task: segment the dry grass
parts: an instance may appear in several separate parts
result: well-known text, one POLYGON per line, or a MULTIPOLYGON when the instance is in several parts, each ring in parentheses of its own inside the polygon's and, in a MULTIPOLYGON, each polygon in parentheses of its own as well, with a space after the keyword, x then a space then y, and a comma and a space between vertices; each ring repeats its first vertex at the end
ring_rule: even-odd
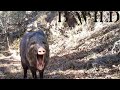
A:
MULTIPOLYGON (((120 38, 119 31, 120 33, 119 24, 119 23, 113 24, 115 23, 107 23, 109 24, 101 23, 96 23, 93 29, 94 30, 89 30, 90 25, 85 27, 85 23, 83 26, 75 26, 77 27, 71 29, 66 27, 66 28, 63 27, 63 23, 58 23, 56 24, 60 26, 56 28, 55 23, 56 23, 56 19, 52 21, 50 30, 53 34, 52 38, 54 38, 52 44, 50 44, 50 60, 48 65, 45 70, 44 74, 44 78, 47 79, 119 79, 120 77, 120 59, 119 55, 112 54, 111 51, 115 41, 119 40, 120 38)), ((18 49, 19 44, 19 40, 16 40, 11 47, 12 50, 10 52, 12 53, 9 55, 5 56, 1 54, 0 57, 0 78, 3 79, 22 79, 23 75, 23 73, 20 61, 19 52, 19 47, 18 49)), ((40 22, 44 21, 46 25, 46 23, 43 19, 47 17, 46 16, 39 20, 40 22)), ((28 74, 28 78, 31 79, 31 74, 29 70, 28 74)), ((48 26, 45 26, 48 28, 49 24, 48 26)))

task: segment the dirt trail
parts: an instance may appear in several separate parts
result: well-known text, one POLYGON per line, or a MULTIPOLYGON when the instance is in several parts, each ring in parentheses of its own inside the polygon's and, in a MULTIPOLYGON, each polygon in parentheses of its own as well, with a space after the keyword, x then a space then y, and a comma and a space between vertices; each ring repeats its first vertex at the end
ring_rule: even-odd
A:
MULTIPOLYGON (((82 52, 74 52, 70 54, 68 54, 61 56, 54 56, 50 58, 50 61, 44 73, 44 79, 119 79, 120 77, 120 69, 119 58, 117 62, 111 62, 107 61, 106 60, 107 64, 102 63, 104 62, 99 63, 101 67, 98 67, 94 65, 96 62, 98 66, 97 60, 98 62, 101 58, 101 60, 110 59, 115 59, 115 57, 117 56, 113 55, 107 57, 107 55, 103 57, 99 57, 95 60, 94 58, 90 58, 90 57, 94 57, 89 55, 89 53, 84 51, 80 51, 82 52)), ((18 57, 17 58, 13 56, 6 57, 0 58, 0 79, 22 79, 23 77, 23 73, 20 60, 18 54, 18 57)), ((29 69, 28 72, 28 79, 29 79, 33 78, 30 76, 32 76, 29 69)), ((96 54, 96 56, 100 56, 98 55, 96 54)), ((103 52, 102 53, 103 55, 103 52)))

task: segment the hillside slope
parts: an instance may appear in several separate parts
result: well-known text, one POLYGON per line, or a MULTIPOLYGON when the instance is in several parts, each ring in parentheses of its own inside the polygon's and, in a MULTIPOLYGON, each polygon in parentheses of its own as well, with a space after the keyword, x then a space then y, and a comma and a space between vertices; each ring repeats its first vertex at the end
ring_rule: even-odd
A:
MULTIPOLYGON (((45 80, 46 79, 119 79, 120 77, 120 56, 112 53, 112 50, 114 43, 120 39, 120 22, 115 22, 117 23, 112 22, 108 23, 96 22, 97 23, 91 22, 90 23, 91 19, 89 17, 86 24, 85 22, 81 25, 77 25, 73 28, 65 27, 63 22, 59 23, 57 22, 58 18, 56 17, 49 23, 45 21, 46 16, 44 17, 39 17, 34 23, 39 22, 45 29, 49 29, 51 33, 49 40, 50 50, 50 61, 44 73, 45 80)), ((14 47, 15 43, 18 43, 17 47, 16 47, 18 50, 11 50, 11 55, 1 56, 0 59, 0 78, 3 79, 3 78, 12 79, 22 78, 23 73, 20 61, 19 53, 19 40, 14 42, 12 48, 14 47)), ((31 78, 31 74, 29 70, 29 77, 27 78, 31 78)), ((64 18, 61 19, 64 20, 64 18)))

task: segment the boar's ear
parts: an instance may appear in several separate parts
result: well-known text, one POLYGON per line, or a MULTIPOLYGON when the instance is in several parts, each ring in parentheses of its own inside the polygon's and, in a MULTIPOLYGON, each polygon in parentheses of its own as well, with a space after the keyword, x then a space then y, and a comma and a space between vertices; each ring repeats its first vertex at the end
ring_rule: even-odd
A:
POLYGON ((43 31, 41 30, 36 31, 41 35, 45 37, 45 35, 43 31))

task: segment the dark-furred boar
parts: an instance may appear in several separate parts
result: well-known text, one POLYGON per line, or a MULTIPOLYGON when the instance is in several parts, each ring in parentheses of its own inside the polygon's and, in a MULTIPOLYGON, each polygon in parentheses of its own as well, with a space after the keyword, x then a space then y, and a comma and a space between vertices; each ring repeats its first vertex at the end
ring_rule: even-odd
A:
POLYGON ((22 38, 20 44, 20 50, 21 62, 24 72, 24 78, 27 78, 27 70, 30 69, 32 74, 32 76, 35 80, 37 77, 37 76, 36 72, 39 71, 39 75, 42 80, 43 76, 44 70, 47 64, 48 64, 49 58, 49 47, 46 36, 45 35, 43 31, 41 30, 37 30, 39 31, 30 32, 26 33, 22 38))

